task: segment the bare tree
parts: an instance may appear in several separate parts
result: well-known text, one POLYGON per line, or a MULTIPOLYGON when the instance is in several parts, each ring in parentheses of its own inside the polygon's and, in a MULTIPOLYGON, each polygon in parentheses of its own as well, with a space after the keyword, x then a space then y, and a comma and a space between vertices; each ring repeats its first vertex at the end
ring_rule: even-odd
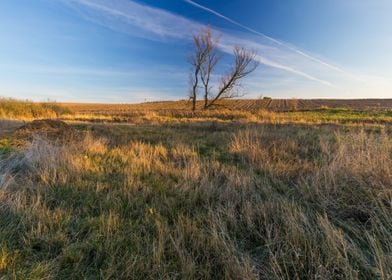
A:
POLYGON ((211 31, 209 29, 209 33, 206 33, 206 41, 208 52, 206 58, 204 62, 201 66, 200 76, 204 89, 204 109, 208 108, 208 104, 211 87, 210 85, 211 77, 216 66, 221 58, 221 56, 218 52, 216 47, 219 41, 219 37, 212 37, 211 31))
POLYGON ((211 93, 212 88, 210 85, 212 75, 218 63, 222 57, 217 50, 217 46, 219 42, 219 36, 214 37, 210 28, 208 28, 200 33, 193 36, 193 40, 194 52, 190 57, 189 61, 192 66, 191 79, 190 83, 191 85, 190 99, 192 100, 192 110, 196 110, 196 103, 198 94, 199 82, 199 77, 203 85, 204 91, 204 108, 206 109, 215 104, 218 100, 238 97, 240 96, 237 90, 240 85, 240 80, 252 73, 258 66, 256 53, 248 51, 244 48, 240 47, 234 47, 234 64, 230 71, 221 78, 219 87, 216 94, 211 93))
POLYGON ((202 31, 201 33, 193 35, 193 44, 194 50, 192 55, 190 56, 189 61, 192 67, 192 71, 190 83, 191 85, 190 99, 192 100, 192 110, 196 110, 197 94, 198 96, 199 76, 200 76, 203 84, 207 89, 209 86, 210 74, 214 66, 212 67, 211 71, 206 71, 215 60, 215 50, 217 41, 213 38, 211 28, 208 28, 202 31))

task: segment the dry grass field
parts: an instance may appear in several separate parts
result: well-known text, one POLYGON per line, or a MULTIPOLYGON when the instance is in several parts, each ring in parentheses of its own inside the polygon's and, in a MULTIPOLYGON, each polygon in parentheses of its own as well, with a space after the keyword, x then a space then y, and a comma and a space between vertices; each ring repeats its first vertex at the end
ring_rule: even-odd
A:
POLYGON ((262 99, 256 100, 221 100, 213 110, 202 110, 202 102, 198 103, 199 110, 193 112, 189 109, 191 105, 188 101, 164 102, 153 102, 138 104, 80 104, 74 103, 62 104, 73 114, 62 114, 61 118, 70 121, 78 121, 128 123, 160 123, 214 121, 221 122, 264 123, 307 123, 317 124, 326 123, 345 124, 382 123, 388 123, 392 121, 392 99, 344 100, 302 100, 262 99))
POLYGON ((42 104, 4 100, 0 105, 0 220, 0 279, 392 279, 392 114, 389 107, 376 108, 372 105, 378 102, 298 101, 297 107, 288 108, 291 100, 277 102, 279 109, 260 108, 255 105, 259 100, 231 101, 239 106, 191 112, 185 102, 132 105, 42 104))
MULTIPOLYGON (((280 111, 305 110, 313 110, 323 108, 348 108, 360 110, 366 110, 375 109, 388 110, 392 109, 392 99, 350 99, 348 100, 342 99, 275 99, 263 98, 265 99, 248 99, 226 100, 222 100, 218 103, 219 107, 228 108, 236 110, 247 110, 251 111, 262 110, 280 111)), ((99 112, 111 110, 121 112, 132 110, 138 110, 142 109, 149 110, 185 110, 183 109, 189 110, 190 106, 190 102, 186 101, 167 101, 165 102, 148 102, 140 104, 116 104, 112 105, 104 104, 93 104, 65 103, 66 106, 80 112, 99 112)), ((202 106, 201 102, 198 104, 201 109, 202 106)))

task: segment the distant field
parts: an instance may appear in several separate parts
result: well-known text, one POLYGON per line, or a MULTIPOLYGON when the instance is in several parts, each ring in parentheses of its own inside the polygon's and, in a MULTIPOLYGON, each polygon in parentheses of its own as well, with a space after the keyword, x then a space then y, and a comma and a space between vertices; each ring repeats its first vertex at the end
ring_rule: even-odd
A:
POLYGON ((257 99, 225 100, 220 102, 213 109, 203 110, 200 101, 197 109, 194 113, 190 108, 189 102, 183 101, 152 102, 136 104, 99 104, 77 103, 39 103, 0 98, 0 119, 11 120, 20 120, 27 121, 37 119, 59 119, 70 122, 130 123, 128 124, 187 122, 218 122, 263 123, 272 123, 276 124, 295 123, 320 124, 324 123, 343 124, 387 124, 392 123, 392 99, 344 100, 299 100, 293 99, 285 100, 257 99))
MULTIPOLYGON (((392 109, 392 99, 349 99, 347 100, 341 99, 264 99, 240 99, 236 100, 229 100, 221 101, 216 108, 229 108, 235 110, 249 110, 253 111, 260 110, 268 110, 278 112, 297 110, 313 110, 323 108, 348 108, 358 110, 388 110, 392 109)), ((132 110, 190 110, 190 103, 186 101, 169 101, 167 102, 153 102, 137 104, 92 104, 70 103, 63 104, 77 112, 84 113, 88 112, 93 113, 98 113, 124 112, 132 110)), ((201 107, 201 103, 199 103, 199 107, 201 107)))
POLYGON ((136 104, 93 104, 67 103, 61 104, 73 112, 59 117, 65 120, 70 121, 80 121, 122 123, 146 123, 155 122, 159 123, 182 122, 204 122, 209 121, 255 123, 299 123, 318 124, 322 123, 359 124, 363 123, 372 124, 381 124, 392 123, 392 99, 378 100, 374 99, 366 100, 285 100, 251 99, 253 100, 229 100, 221 101, 217 106, 210 110, 203 110, 201 102, 195 112, 191 111, 189 101, 155 102, 136 104))
POLYGON ((186 101, 153 102, 137 104, 98 104, 76 103, 36 103, 28 101, 21 101, 0 98, 0 119, 17 120, 51 119, 55 118, 70 122, 130 123, 128 124, 187 122, 215 122, 268 123, 296 123, 319 124, 323 123, 356 124, 387 124, 392 123, 392 99, 346 100, 271 100, 267 99, 249 100, 224 100, 211 110, 201 110, 202 103, 197 104, 199 108, 194 112, 190 109, 190 104, 186 101))

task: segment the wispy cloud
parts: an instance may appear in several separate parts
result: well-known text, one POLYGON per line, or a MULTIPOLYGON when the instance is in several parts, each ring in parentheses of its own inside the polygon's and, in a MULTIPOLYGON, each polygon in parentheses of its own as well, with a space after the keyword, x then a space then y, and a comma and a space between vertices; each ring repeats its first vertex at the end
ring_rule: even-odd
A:
MULTIPOLYGON (((282 64, 267 57, 259 54, 256 55, 256 60, 260 63, 282 70, 292 73, 305 78, 309 80, 317 82, 329 87, 335 87, 333 84, 325 80, 318 78, 306 73, 286 65, 282 64)), ((228 53, 232 52, 232 47, 235 43, 242 42, 243 45, 253 45, 249 42, 238 40, 238 38, 232 38, 228 37, 223 39, 224 42, 228 42, 231 39, 235 41, 235 42, 225 44, 221 44, 219 45, 222 50, 228 53)), ((255 49, 259 49, 261 47, 257 48, 257 46, 253 48, 255 49)))
MULTIPOLYGON (((194 7, 201 9, 243 29, 244 33, 223 31, 215 27, 214 32, 222 34, 219 46, 220 50, 230 54, 235 45, 242 45, 257 52, 257 60, 271 69, 257 72, 262 75, 255 78, 262 80, 265 71, 280 71, 280 78, 293 77, 295 81, 292 86, 315 91, 318 89, 324 93, 333 91, 330 96, 339 97, 344 97, 351 91, 352 96, 365 96, 365 90, 370 94, 372 88, 380 89, 379 95, 385 94, 392 89, 391 80, 382 80, 352 73, 307 53, 290 44, 268 36, 216 11, 191 0, 182 0, 194 7)), ((153 40, 169 42, 188 42, 191 38, 190 34, 197 32, 207 25, 160 8, 141 4, 131 0, 61 0, 74 9, 85 19, 115 31, 153 40)))
MULTIPOLYGON (((203 28, 205 25, 176 14, 160 9, 130 1, 120 0, 107 1, 99 0, 62 0, 77 9, 89 20, 115 30, 145 37, 155 40, 158 38, 163 40, 174 39, 189 40, 191 34, 203 28)), ((253 49, 258 53, 257 59, 261 63, 268 66, 280 69, 305 78, 311 81, 320 83, 325 86, 333 87, 332 82, 308 73, 303 65, 307 62, 303 54, 298 55, 298 51, 293 52, 293 49, 276 40, 255 31, 252 32, 262 37, 264 40, 250 40, 241 36, 237 36, 217 31, 222 34, 220 47, 223 52, 231 53, 235 45, 240 44, 253 49), (299 62, 302 63, 301 67, 297 67, 299 62)), ((239 25, 249 31, 248 28, 218 13, 196 3, 192 1, 185 1, 207 10, 237 25, 239 25)))
POLYGON ((9 65, 0 64, 0 70, 4 69, 4 70, 21 73, 37 74, 41 74, 53 76, 55 75, 62 76, 80 76, 103 77, 115 77, 124 76, 129 77, 135 75, 135 71, 129 71, 114 69, 100 69, 94 68, 76 67, 60 66, 38 65, 19 65, 15 64, 9 65))
POLYGON ((333 70, 340 72, 344 72, 343 70, 336 66, 331 65, 331 64, 310 55, 294 47, 289 44, 266 35, 254 29, 242 24, 241 23, 230 18, 212 9, 195 2, 191 0, 184 0, 186 3, 215 15, 216 16, 241 28, 245 30, 268 40, 280 46, 282 46, 304 57, 321 64, 333 70))
POLYGON ((203 27, 203 25, 174 14, 164 10, 145 5, 140 4, 133 1, 119 0, 113 0, 109 1, 103 0, 61 0, 75 9, 83 16, 87 19, 96 23, 115 30, 152 39, 158 39, 173 38, 182 39, 188 36, 192 32, 203 27), (137 28, 131 29, 132 26, 137 28))
POLYGON ((176 78, 186 78, 186 74, 178 67, 166 66, 157 66, 152 69, 136 69, 132 70, 113 68, 91 67, 74 66, 54 65, 32 64, 4 64, 0 63, 0 71, 5 71, 17 73, 23 73, 40 75, 59 76, 63 77, 72 76, 78 76, 102 78, 138 78, 149 75, 158 75, 176 78))

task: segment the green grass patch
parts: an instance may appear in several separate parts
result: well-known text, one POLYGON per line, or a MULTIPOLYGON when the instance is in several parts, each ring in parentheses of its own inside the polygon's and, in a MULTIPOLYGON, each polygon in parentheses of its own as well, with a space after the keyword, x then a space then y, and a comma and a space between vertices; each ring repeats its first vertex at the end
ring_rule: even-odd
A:
POLYGON ((3 154, 7 154, 11 153, 14 149, 13 145, 11 140, 7 138, 3 138, 5 139, 0 139, 0 155, 3 154))

